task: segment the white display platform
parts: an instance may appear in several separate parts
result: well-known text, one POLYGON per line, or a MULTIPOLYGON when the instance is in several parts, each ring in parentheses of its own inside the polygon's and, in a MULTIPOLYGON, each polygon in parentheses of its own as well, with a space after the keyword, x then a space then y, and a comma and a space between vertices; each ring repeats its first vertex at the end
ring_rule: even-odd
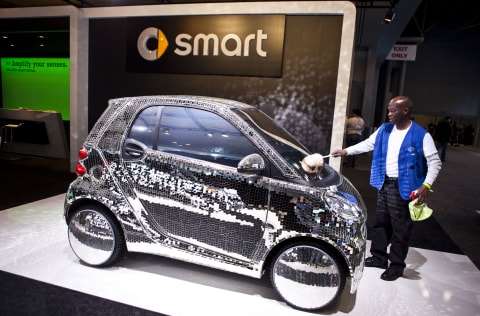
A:
POLYGON ((318 313, 309 313, 296 310, 287 305, 277 296, 266 278, 259 280, 159 257, 142 254, 131 254, 116 267, 97 269, 82 265, 71 251, 67 239, 67 228, 63 218, 63 194, 0 212, 0 270, 133 306, 169 315, 242 315, 277 315, 367 315, 372 316, 405 315, 480 315, 480 272, 466 256, 414 248, 410 248, 404 277, 392 282, 380 280, 381 269, 366 268, 356 295, 349 294, 347 285, 338 305, 318 313))

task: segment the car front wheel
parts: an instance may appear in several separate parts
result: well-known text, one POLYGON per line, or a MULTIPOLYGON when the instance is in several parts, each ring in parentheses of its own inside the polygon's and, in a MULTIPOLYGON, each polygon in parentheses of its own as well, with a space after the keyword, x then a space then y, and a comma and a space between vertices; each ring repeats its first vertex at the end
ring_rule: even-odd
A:
POLYGON ((302 242, 288 245, 279 251, 273 260, 270 269, 270 277, 272 285, 280 296, 290 305, 298 309, 307 310, 317 310, 328 306, 336 301, 341 294, 345 285, 346 277, 345 273, 337 258, 315 243, 302 242))
POLYGON ((111 213, 103 207, 95 205, 87 205, 81 207, 73 212, 68 218, 68 237, 71 248, 77 257, 86 264, 92 266, 107 266, 112 264, 119 260, 123 255, 126 249, 124 236, 117 222, 111 213))

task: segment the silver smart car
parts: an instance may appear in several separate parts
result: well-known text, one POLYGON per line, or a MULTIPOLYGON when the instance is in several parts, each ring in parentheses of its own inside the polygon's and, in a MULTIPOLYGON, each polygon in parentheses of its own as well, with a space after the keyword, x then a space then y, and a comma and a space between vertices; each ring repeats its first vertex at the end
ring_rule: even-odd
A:
POLYGON ((225 99, 191 96, 148 96, 113 99, 90 133, 79 153, 79 161, 76 168, 78 176, 70 185, 66 195, 64 214, 67 223, 70 246, 78 258, 87 265, 100 267, 114 264, 128 252, 140 252, 160 255, 258 278, 268 272, 274 288, 289 305, 302 310, 316 310, 334 303, 342 293, 347 277, 351 279, 351 293, 355 292, 363 273, 366 239, 366 209, 361 196, 348 180, 324 163, 319 154, 313 154, 287 132, 256 107, 225 99))

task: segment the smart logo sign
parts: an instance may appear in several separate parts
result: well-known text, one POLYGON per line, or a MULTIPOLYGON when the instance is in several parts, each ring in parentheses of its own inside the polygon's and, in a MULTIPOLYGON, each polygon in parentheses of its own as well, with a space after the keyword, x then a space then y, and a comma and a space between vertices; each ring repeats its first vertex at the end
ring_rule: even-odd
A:
POLYGON ((132 72, 167 73, 196 74, 278 77, 282 76, 282 66, 284 39, 285 21, 285 15, 224 15, 220 16, 197 16, 129 18, 127 25, 127 71, 132 72))

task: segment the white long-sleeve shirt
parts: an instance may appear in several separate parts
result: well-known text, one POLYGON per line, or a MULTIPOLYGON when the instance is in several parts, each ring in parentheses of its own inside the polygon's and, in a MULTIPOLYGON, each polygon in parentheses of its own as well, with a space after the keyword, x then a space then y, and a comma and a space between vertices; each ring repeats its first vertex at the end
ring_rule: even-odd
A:
MULTIPOLYGON (((411 125, 408 128, 403 130, 398 130, 395 125, 394 127, 388 141, 388 145, 386 161, 386 175, 389 177, 398 177, 398 154, 402 143, 411 125)), ((423 140, 423 152, 427 162, 427 173, 425 182, 432 185, 439 173, 442 165, 433 139, 430 133, 426 133, 423 140)), ((345 149, 347 151, 347 155, 354 155, 372 151, 374 148, 376 138, 378 133, 378 128, 373 134, 363 141, 355 145, 349 147, 345 149)))

